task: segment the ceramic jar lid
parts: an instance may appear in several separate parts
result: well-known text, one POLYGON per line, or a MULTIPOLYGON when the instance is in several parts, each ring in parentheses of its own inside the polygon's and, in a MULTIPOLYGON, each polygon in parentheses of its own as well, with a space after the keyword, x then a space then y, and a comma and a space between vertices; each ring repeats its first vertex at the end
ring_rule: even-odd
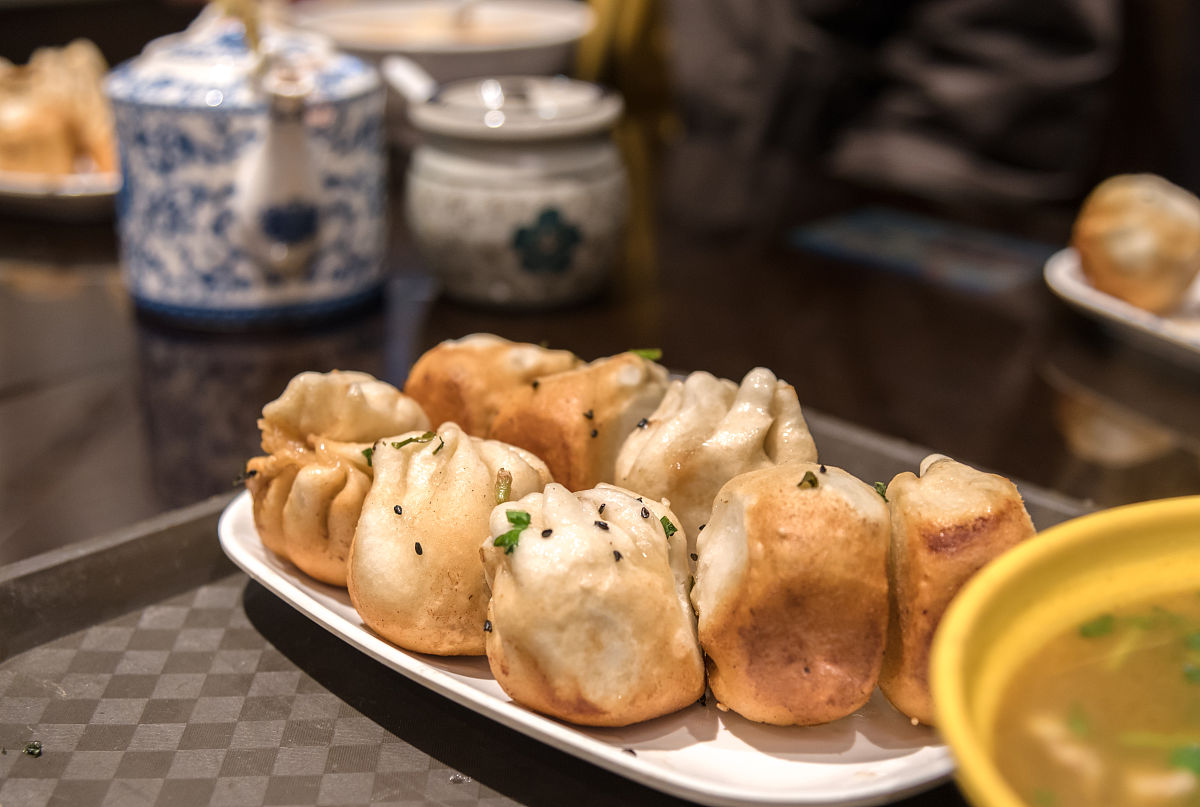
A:
MULTIPOLYGON (((263 111, 266 105, 259 81, 253 80, 258 73, 261 57, 248 48, 240 21, 203 13, 186 31, 157 39, 148 44, 142 54, 113 69, 106 81, 106 90, 111 100, 135 105, 235 111, 263 111)), ((357 58, 336 52, 326 38, 315 34, 265 28, 261 43, 262 53, 275 64, 284 64, 312 88, 307 94, 308 103, 343 101, 377 90, 381 84, 375 71, 357 58)))
POLYGON ((613 126, 624 108, 620 95, 593 84, 564 77, 515 76, 464 80, 446 85, 427 101, 410 105, 409 116, 413 125, 423 132, 472 140, 513 141, 549 140, 582 136, 607 130, 613 126))

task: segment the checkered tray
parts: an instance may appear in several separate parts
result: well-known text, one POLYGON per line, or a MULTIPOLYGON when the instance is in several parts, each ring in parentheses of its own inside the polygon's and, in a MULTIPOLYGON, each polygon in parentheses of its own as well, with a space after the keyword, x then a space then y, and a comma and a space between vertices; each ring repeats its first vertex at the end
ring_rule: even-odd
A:
MULTIPOLYGON (((48 805, 226 805, 232 806, 397 804, 510 805, 515 803, 407 742, 296 665, 307 657, 293 645, 315 626, 287 623, 271 612, 273 597, 216 557, 206 557, 175 530, 152 530, 93 547, 101 555, 119 553, 140 542, 146 565, 154 568, 173 545, 193 560, 204 576, 220 575, 216 579, 5 657, 0 664, 0 806, 17 807, 48 805), (264 632, 254 622, 271 623, 264 632)), ((14 620, 38 621, 25 581, 57 566, 67 579, 83 553, 63 557, 40 569, 25 566, 0 577, 0 612, 14 620)), ((212 555, 215 549, 215 517, 223 500, 198 513, 212 555)), ((109 578, 104 586, 81 586, 74 597, 84 606, 99 589, 119 590, 123 581, 109 578)), ((2 626, 10 650, 13 621, 5 619, 2 626)), ((67 621, 78 615, 67 605, 63 609, 67 621)), ((376 686, 368 670, 362 683, 376 686)))
POLYGON ((375 803, 512 804, 391 734, 300 670, 252 626, 241 603, 247 579, 238 573, 124 616, 74 633, 14 657, 0 666, 0 805, 57 805, 349 805, 375 803), (21 750, 32 739, 42 743, 37 758, 21 750))

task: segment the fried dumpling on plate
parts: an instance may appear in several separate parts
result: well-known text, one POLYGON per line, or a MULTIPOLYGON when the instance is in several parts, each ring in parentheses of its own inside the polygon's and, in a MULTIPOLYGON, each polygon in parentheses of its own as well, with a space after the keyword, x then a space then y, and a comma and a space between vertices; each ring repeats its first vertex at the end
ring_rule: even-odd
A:
POLYGON ((895 476, 886 488, 891 517, 890 586, 890 621, 879 687, 898 710, 924 724, 933 724, 935 716, 929 686, 929 659, 932 637, 948 605, 960 589, 984 564, 1036 533, 1017 488, 1008 478, 984 472, 936 453, 923 459, 919 477, 908 471, 895 476))
POLYGON ((497 507, 491 515, 490 533, 481 550, 491 588, 487 653, 494 677, 508 695, 526 707, 573 723, 597 726, 622 726, 671 713, 696 701, 704 692, 704 668, 695 632, 695 619, 687 599, 688 567, 685 536, 674 514, 662 503, 607 484, 573 494, 561 484, 549 484, 544 491, 497 507))
POLYGON ((362 453, 373 441, 388 434, 428 428, 428 419, 417 404, 394 387, 365 373, 335 371, 328 373, 306 372, 293 377, 280 397, 264 406, 259 424, 266 456, 253 458, 247 465, 246 485, 252 496, 256 526, 265 546, 320 581, 344 587, 349 549, 366 489, 370 486, 371 470, 362 453))
POLYGON ((614 479, 616 458, 622 444, 641 420, 651 415, 666 393, 669 376, 666 368, 632 351, 597 360, 574 369, 540 378, 537 385, 531 384, 512 391, 501 406, 489 433, 490 437, 528 449, 546 461, 556 481, 572 490, 583 490, 614 479))
POLYGON ((311 577, 334 586, 346 586, 348 556, 363 502, 371 483, 372 473, 363 452, 370 444, 337 442, 313 437, 309 452, 286 447, 271 455, 253 458, 248 464, 246 484, 252 495, 254 521, 263 544, 271 551, 289 560, 311 577))
POLYGON ((519 497, 541 490, 552 479, 544 463, 528 451, 496 441, 470 437, 454 423, 444 423, 434 432, 411 432, 375 442, 371 456, 375 478, 364 502, 350 556, 348 582, 350 598, 367 627, 404 649, 440 655, 481 655, 484 651, 484 625, 489 594, 478 547, 498 498, 519 497))
POLYGON ((327 373, 303 372, 293 378, 280 397, 264 406, 260 425, 264 450, 270 454, 278 446, 291 442, 304 446, 310 434, 344 442, 372 442, 382 437, 418 429, 427 430, 431 423, 418 403, 390 384, 363 372, 334 370, 327 373))
POLYGON ((528 385, 539 377, 568 370, 582 363, 571 351, 549 349, 534 344, 514 342, 492 334, 473 334, 457 339, 444 341, 423 354, 414 365, 404 386, 404 392, 419 402, 433 422, 455 422, 473 436, 485 436, 504 398, 514 389, 528 385))
POLYGON ((888 613, 886 564, 889 532, 889 509, 877 491, 841 469, 801 461, 740 474, 720 489, 708 524, 697 540, 698 559, 691 599, 697 610, 701 646, 708 659, 708 682, 720 705, 754 721, 780 725, 813 725, 843 718, 866 703, 877 682, 886 636, 888 613))
POLYGON ((636 428, 626 439, 617 458, 615 484, 655 498, 666 498, 679 516, 693 546, 700 527, 708 520, 714 499, 721 486, 738 474, 791 461, 815 462, 818 454, 793 387, 775 376, 770 370, 759 367, 746 374, 740 386, 702 371, 692 373, 684 380, 672 380, 664 398, 644 427, 636 428))

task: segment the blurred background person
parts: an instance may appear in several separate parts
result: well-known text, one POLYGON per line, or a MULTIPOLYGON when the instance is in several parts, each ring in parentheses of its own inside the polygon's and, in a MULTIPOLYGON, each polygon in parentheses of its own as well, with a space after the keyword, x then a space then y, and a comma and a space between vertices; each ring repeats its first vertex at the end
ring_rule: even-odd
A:
POLYGON ((1200 109, 1197 75, 1200 60, 1189 43, 1200 26, 1200 10, 1184 0, 1121 3, 1116 0, 906 0, 894 2, 732 0, 676 1, 672 4, 673 78, 685 135, 669 165, 671 207, 692 224, 718 229, 745 225, 781 209, 788 197, 799 210, 828 207, 831 182, 898 194, 960 212, 973 207, 1010 210, 1057 204, 1074 206, 1101 177, 1120 171, 1154 169, 1196 189, 1200 174, 1191 132, 1200 109))

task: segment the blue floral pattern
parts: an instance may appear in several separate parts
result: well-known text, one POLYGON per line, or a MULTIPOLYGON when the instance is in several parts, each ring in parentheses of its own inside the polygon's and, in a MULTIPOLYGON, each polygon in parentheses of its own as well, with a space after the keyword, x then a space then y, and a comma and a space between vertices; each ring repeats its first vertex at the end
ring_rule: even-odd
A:
POLYGON ((188 110, 120 104, 114 105, 125 180, 118 209, 118 228, 121 238, 123 271, 134 298, 148 307, 175 311, 210 312, 215 316, 254 316, 253 312, 311 306, 314 294, 327 301, 357 298, 381 282, 386 229, 386 168, 382 128, 383 91, 340 106, 325 128, 308 126, 309 146, 322 190, 318 206, 277 211, 261 223, 280 241, 316 234, 316 249, 301 278, 271 273, 239 246, 242 237, 235 205, 241 161, 253 144, 262 140, 265 116, 232 115, 221 109, 188 110), (354 132, 354 149, 339 153, 336 132, 354 132))
MULTIPOLYGON (((255 61, 246 47, 242 25, 234 21, 224 21, 210 27, 160 38, 141 56, 118 65, 105 79, 106 92, 115 103, 135 104, 143 107, 216 108, 236 112, 258 112, 265 108, 262 96, 255 82, 245 80, 255 61), (210 69, 215 63, 243 68, 219 72, 210 69), (172 67, 164 74, 163 63, 169 63, 172 67)), ((308 102, 341 104, 357 100, 380 89, 380 81, 375 71, 360 60, 347 54, 330 53, 314 76, 314 90, 308 102)), ((278 53, 310 56, 315 45, 302 34, 271 31, 269 35, 278 53)))
POLYGON ((582 240, 579 228, 565 220, 556 208, 546 208, 539 213, 534 223, 528 226, 516 228, 513 235, 512 247, 518 254, 522 268, 532 273, 545 273, 560 274, 566 272, 571 263, 573 252, 582 240))

